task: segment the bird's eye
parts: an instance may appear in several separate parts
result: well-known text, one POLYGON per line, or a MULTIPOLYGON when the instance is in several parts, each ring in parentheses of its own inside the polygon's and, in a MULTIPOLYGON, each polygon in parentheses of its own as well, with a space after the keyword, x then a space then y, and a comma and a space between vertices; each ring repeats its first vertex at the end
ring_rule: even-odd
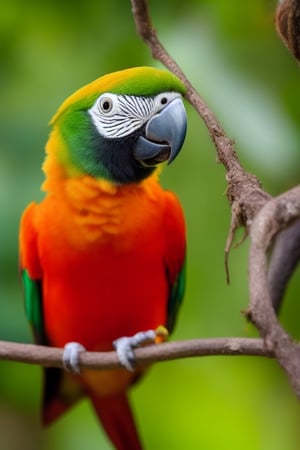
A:
POLYGON ((155 100, 156 108, 161 109, 168 105, 173 98, 172 93, 169 92, 158 94, 155 100))
POLYGON ((99 103, 100 108, 103 113, 108 113, 112 110, 113 106, 113 100, 111 98, 107 97, 102 97, 99 103))

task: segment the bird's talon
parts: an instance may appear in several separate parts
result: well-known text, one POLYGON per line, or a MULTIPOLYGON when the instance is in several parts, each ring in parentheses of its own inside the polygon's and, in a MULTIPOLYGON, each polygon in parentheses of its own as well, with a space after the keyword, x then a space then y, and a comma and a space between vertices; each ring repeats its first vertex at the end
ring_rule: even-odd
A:
POLYGON ((134 369, 135 359, 133 351, 133 349, 136 345, 132 342, 132 338, 128 337, 123 337, 116 339, 113 343, 113 345, 117 353, 118 358, 121 364, 129 371, 133 371, 134 369))
POLYGON ((113 345, 117 353, 118 358, 120 362, 127 370, 132 371, 134 370, 135 362, 135 356, 133 350, 138 347, 144 344, 149 344, 165 340, 168 333, 165 327, 160 326, 155 330, 150 330, 139 332, 134 335, 130 337, 122 337, 114 341, 113 345))
POLYGON ((79 353, 85 351, 86 351, 85 347, 79 343, 77 342, 70 342, 65 345, 64 349, 63 358, 63 365, 64 369, 68 371, 73 373, 78 374, 80 373, 79 360, 79 353))

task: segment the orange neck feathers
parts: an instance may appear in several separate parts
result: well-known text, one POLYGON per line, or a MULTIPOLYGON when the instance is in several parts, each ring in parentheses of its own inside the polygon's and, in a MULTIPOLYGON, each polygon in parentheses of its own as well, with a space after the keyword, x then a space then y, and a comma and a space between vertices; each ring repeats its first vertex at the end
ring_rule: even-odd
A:
POLYGON ((160 169, 156 170, 153 175, 139 183, 130 183, 121 185, 102 179, 98 179, 82 174, 70 165, 65 166, 59 161, 63 152, 58 156, 55 150, 60 147, 54 145, 59 137, 58 132, 54 129, 46 147, 47 155, 43 167, 46 177, 41 189, 47 192, 47 196, 67 209, 67 213, 72 217, 72 225, 79 228, 87 241, 92 242, 108 235, 124 234, 144 220, 145 210, 156 206, 156 201, 161 195, 163 191, 158 182, 158 175, 160 169))

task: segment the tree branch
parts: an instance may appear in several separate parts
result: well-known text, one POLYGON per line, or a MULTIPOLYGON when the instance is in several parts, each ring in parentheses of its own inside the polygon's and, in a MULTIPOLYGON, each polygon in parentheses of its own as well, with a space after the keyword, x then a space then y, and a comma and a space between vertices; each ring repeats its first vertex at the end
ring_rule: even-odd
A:
MULTIPOLYGON (((164 343, 156 345, 149 345, 135 350, 136 364, 140 365, 197 356, 238 355, 273 357, 273 352, 269 349, 267 349, 262 339, 248 338, 214 338, 210 339, 198 339, 164 343)), ((25 344, 2 341, 0 341, 0 360, 6 360, 25 363, 42 365, 46 367, 52 367, 63 368, 62 360, 63 350, 58 348, 29 344, 25 344)), ((80 353, 80 366, 85 368, 102 370, 109 369, 120 368, 121 366, 115 351, 109 352, 84 352, 80 353)))
POLYGON ((299 0, 281 0, 279 4, 277 9, 276 20, 276 28, 278 33, 285 44, 294 56, 297 61, 300 62, 300 4, 299 0))
MULTIPOLYGON (((251 241, 249 260, 249 281, 250 303, 247 315, 257 328, 265 341, 268 349, 272 351, 280 364, 285 370, 298 397, 300 400, 300 352, 299 348, 279 324, 272 303, 267 275, 267 253, 274 238, 278 232, 300 217, 300 188, 295 188, 274 199, 266 192, 261 189, 261 184, 257 178, 244 170, 239 161, 234 148, 232 140, 226 137, 223 129, 212 112, 194 88, 176 63, 162 46, 153 27, 149 12, 147 0, 131 0, 133 13, 138 34, 144 40, 151 50, 153 57, 157 59, 182 80, 187 89, 186 99, 193 105, 204 122, 215 145, 219 161, 223 164, 226 170, 226 178, 228 182, 227 196, 231 206, 231 223, 225 249, 226 263, 226 269, 229 250, 233 241, 236 229, 241 225, 245 226, 250 237, 251 241)), ((282 0, 279 5, 277 11, 277 28, 280 34, 298 60, 300 52, 300 29, 299 25, 300 9, 300 0, 282 0)))
POLYGON ((186 98, 194 107, 204 122, 215 145, 219 161, 223 164, 227 172, 226 178, 228 182, 227 196, 231 204, 236 203, 232 213, 237 214, 237 218, 232 220, 232 224, 236 226, 250 222, 259 208, 271 197, 261 189, 261 185, 258 179, 253 175, 246 172, 241 165, 235 150, 233 140, 227 137, 221 125, 214 114, 187 78, 176 62, 169 54, 159 40, 151 20, 147 0, 131 0, 133 14, 137 31, 140 36, 150 48, 153 57, 158 60, 177 76, 181 79, 187 88, 186 98), (249 207, 244 208, 243 205, 246 200, 249 207))
MULTIPOLYGON (((268 268, 267 253, 274 238, 281 230, 300 217, 300 187, 295 188, 273 199, 269 194, 262 190, 258 179, 244 170, 236 154, 232 140, 226 136, 223 129, 213 113, 194 88, 176 63, 163 47, 158 39, 150 18, 147 0, 131 0, 133 13, 139 34, 151 49, 153 57, 159 60, 183 81, 187 88, 186 98, 195 108, 204 122, 215 145, 219 161, 225 166, 228 185, 227 195, 232 208, 232 220, 226 247, 228 253, 237 227, 244 224, 250 236, 251 242, 249 258, 249 282, 250 304, 246 315, 258 329, 262 339, 229 338, 201 339, 181 341, 148 346, 135 350, 137 365, 188 357, 220 355, 245 355, 275 357, 286 372, 296 393, 300 399, 300 347, 290 337, 281 326, 278 321, 272 305, 267 275, 268 268)), ((25 344, 20 344, 1 341, 0 346, 0 359, 62 368, 62 349, 25 344)), ((279 4, 284 6, 277 25, 288 44, 296 54, 295 45, 291 43, 291 39, 297 39, 298 13, 294 6, 300 3, 298 0, 285 0, 279 4), (289 32, 291 22, 293 34, 289 32)), ((94 353, 83 351, 80 355, 80 366, 92 369, 109 369, 121 367, 115 352, 94 353)))
POLYGON ((250 230, 251 236, 251 243, 249 257, 249 275, 250 301, 248 312, 248 316, 259 330, 261 335, 266 341, 268 348, 272 348, 277 359, 288 375, 292 385, 299 399, 300 399, 300 351, 299 347, 284 330, 279 323, 272 304, 268 283, 267 272, 267 251, 275 235, 295 220, 299 218, 300 212, 300 188, 299 186, 269 201, 259 212, 253 222, 250 230))

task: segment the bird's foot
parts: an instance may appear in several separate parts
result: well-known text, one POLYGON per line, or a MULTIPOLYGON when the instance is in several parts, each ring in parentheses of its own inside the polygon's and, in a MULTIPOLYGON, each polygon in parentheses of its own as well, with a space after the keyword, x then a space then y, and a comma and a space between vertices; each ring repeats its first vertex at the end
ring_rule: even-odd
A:
POLYGON ((117 353, 118 358, 120 362, 127 370, 134 371, 135 361, 134 349, 142 345, 145 345, 153 343, 159 343, 166 340, 168 336, 168 331, 164 326, 160 326, 155 330, 150 330, 139 332, 134 335, 130 337, 122 337, 117 339, 112 343, 117 353))
POLYGON ((76 374, 80 374, 79 359, 79 353, 86 351, 85 347, 79 343, 77 342, 69 342, 64 346, 63 361, 63 365, 64 369, 68 371, 76 374))

